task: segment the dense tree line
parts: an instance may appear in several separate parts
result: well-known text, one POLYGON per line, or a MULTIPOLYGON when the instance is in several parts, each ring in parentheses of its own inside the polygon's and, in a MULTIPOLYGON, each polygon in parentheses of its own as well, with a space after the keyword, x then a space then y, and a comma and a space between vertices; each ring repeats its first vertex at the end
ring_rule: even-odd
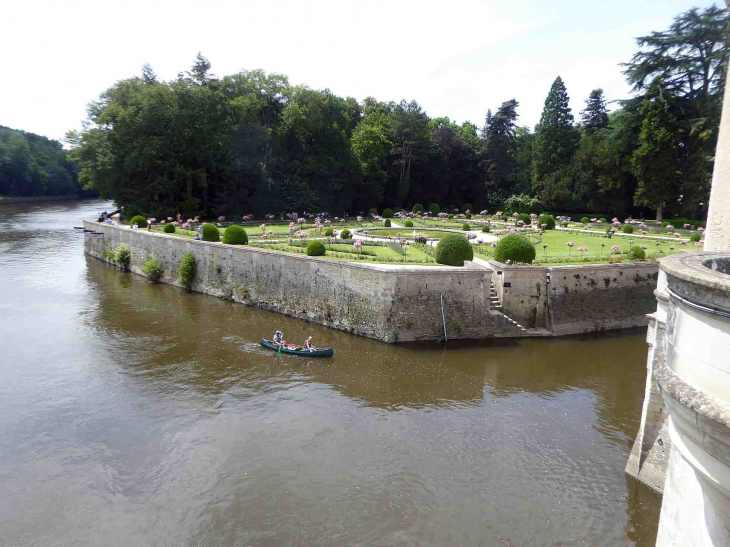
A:
POLYGON ((140 76, 118 82, 89 107, 89 119, 82 132, 68 135, 82 183, 133 211, 160 217, 179 212, 209 216, 301 210, 357 213, 375 207, 410 207, 415 203, 438 203, 442 208, 471 203, 478 210, 528 203, 557 212, 594 212, 621 216, 642 211, 638 207, 697 217, 703 214, 710 186, 728 52, 726 10, 713 7, 680 14, 668 30, 637 39, 640 50, 622 67, 635 95, 609 114, 603 90, 593 89, 576 121, 565 84, 558 76, 548 93, 541 118, 534 130, 517 126, 519 102, 512 98, 488 114, 481 129, 471 122, 458 124, 447 118, 430 118, 416 101, 386 102, 338 97, 329 91, 289 85, 286 76, 253 70, 219 78, 212 75, 210 62, 200 54, 190 71, 162 83, 147 65, 140 76))
POLYGON ((0 196, 32 196, 80 194, 81 190, 78 179, 78 168, 69 158, 69 152, 64 150, 61 143, 35 134, 0 126, 0 196))

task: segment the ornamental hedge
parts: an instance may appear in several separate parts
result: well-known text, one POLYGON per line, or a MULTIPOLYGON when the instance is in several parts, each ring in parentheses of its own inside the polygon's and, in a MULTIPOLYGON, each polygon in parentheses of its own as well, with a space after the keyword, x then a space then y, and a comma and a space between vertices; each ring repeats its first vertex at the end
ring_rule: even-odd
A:
POLYGON ((236 225, 230 225, 225 231, 222 240, 223 243, 233 245, 244 245, 248 244, 248 237, 247 233, 243 227, 236 225))
POLYGON ((490 231, 490 226, 488 225, 484 225, 481 230, 482 230, 483 233, 489 233, 490 231))
POLYGON ((440 240, 436 248, 436 262, 440 264, 455 266, 463 266, 465 261, 473 259, 473 249, 471 245, 463 235, 453 234, 445 237, 440 240))
POLYGON ((323 243, 319 241, 312 241, 307 245, 306 252, 308 256, 324 256, 326 253, 326 249, 323 243))
POLYGON ((165 224, 163 229, 165 233, 175 233, 176 229, 175 225, 171 224, 173 223, 167 223, 169 224, 165 224))
POLYGON ((143 216, 139 215, 135 215, 130 221, 130 226, 137 224, 138 228, 146 228, 147 226, 147 219, 143 216))
POLYGON ((471 227, 468 223, 464 223, 462 226, 462 230, 464 231, 468 231, 472 228, 471 227))
POLYGON ((555 218, 551 215, 543 214, 538 217, 538 223, 537 221, 538 227, 542 228, 542 224, 546 224, 545 230, 551 230, 555 229, 555 218))
POLYGON ((630 234, 634 232, 634 229, 632 225, 627 224, 627 225, 624 226, 622 230, 625 233, 630 234))
POLYGON ((423 205, 419 203, 418 203, 414 205, 412 209, 412 213, 419 213, 423 211, 424 209, 423 205))
POLYGON ((590 222, 590 219, 587 217, 582 217, 581 219, 581 223, 586 224, 590 222))
POLYGON ((351 235, 351 232, 347 229, 345 229, 340 232, 340 238, 344 240, 346 239, 350 239, 351 235))
POLYGON ((378 210, 375 208, 370 208, 368 212, 368 214, 372 216, 373 215, 378 215, 378 210))
POLYGON ((638 246, 632 246, 628 254, 629 259, 638 260, 645 260, 645 250, 638 246))
POLYGON ((693 242, 699 242, 701 238, 700 234, 696 232, 695 232, 690 235, 690 241, 693 242))
POLYGON ((202 225, 202 240, 210 242, 218 242, 220 239, 220 233, 218 229, 214 224, 206 223, 202 225))
POLYGON ((326 237, 331 237, 334 235, 334 231, 332 227, 330 227, 325 230, 324 235, 326 237))
POLYGON ((508 260, 515 262, 530 264, 535 258, 536 254, 535 247, 528 238, 520 234, 513 234, 502 238, 495 250, 495 260, 503 263, 508 260))
POLYGON ((387 208, 383 210, 383 214, 382 216, 387 219, 388 218, 393 218, 393 213, 392 209, 388 208, 387 208))
POLYGON ((412 221, 410 220, 406 220, 404 224, 404 227, 412 227, 414 226, 412 221))
POLYGON ((525 213, 521 213, 516 217, 516 221, 521 221, 526 225, 530 225, 531 223, 531 218, 529 214, 525 213))
POLYGON ((441 211, 439 205, 436 203, 431 203, 428 208, 429 212, 432 216, 437 216, 441 211))
POLYGON ((385 218, 384 223, 383 222, 384 227, 391 227, 391 222, 389 218, 385 218))

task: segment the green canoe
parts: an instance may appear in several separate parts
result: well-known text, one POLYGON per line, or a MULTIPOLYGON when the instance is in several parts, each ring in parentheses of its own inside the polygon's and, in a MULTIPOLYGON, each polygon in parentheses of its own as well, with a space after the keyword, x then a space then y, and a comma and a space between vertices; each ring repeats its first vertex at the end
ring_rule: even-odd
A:
POLYGON ((271 340, 261 339, 260 344, 264 347, 279 352, 292 355, 297 355, 309 357, 332 357, 334 353, 333 348, 316 348, 312 351, 308 351, 302 347, 298 347, 291 349, 287 347, 280 347, 274 344, 271 340))

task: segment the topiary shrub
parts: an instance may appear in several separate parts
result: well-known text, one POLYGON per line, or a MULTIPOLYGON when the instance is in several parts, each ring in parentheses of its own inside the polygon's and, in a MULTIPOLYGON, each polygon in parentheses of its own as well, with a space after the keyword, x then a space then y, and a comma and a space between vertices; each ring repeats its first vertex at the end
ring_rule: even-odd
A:
POLYGON ((429 206, 429 213, 433 216, 437 216, 441 211, 439 205, 436 203, 431 203, 429 206))
POLYGON ((628 254, 629 259, 634 260, 645 260, 645 251, 641 247, 637 246, 632 246, 628 254))
POLYGON ((345 229, 340 232, 340 236, 339 237, 344 240, 346 239, 350 239, 351 235, 351 232, 347 229, 345 229))
POLYGON ((414 205, 412 209, 412 213, 419 213, 423 211, 424 209, 423 205, 419 203, 418 203, 414 205))
POLYGON ((462 230, 464 231, 468 231, 472 228, 471 227, 468 223, 464 223, 462 226, 462 230))
POLYGON ((464 203, 461 208, 461 213, 465 213, 468 211, 473 212, 474 209, 473 208, 472 204, 467 202, 468 203, 464 203))
POLYGON ((306 252, 308 256, 324 256, 326 253, 326 249, 323 243, 319 241, 311 241, 306 248, 306 252))
POLYGON ((452 214, 448 214, 448 219, 453 219, 454 217, 454 215, 452 214))
POLYGON ((696 232, 690 235, 690 241, 693 242, 699 242, 701 238, 700 234, 696 232))
POLYGON ((586 224, 590 222, 590 219, 587 217, 582 217, 581 219, 581 223, 586 224))
POLYGON ((171 224, 173 223, 169 223, 164 225, 164 232, 167 233, 175 233, 176 229, 175 225, 171 224))
POLYGON ((163 271, 163 267, 162 263, 154 258, 150 257, 145 263, 142 269, 143 273, 147 275, 149 280, 153 282, 158 282, 162 275, 163 271))
POLYGON ((378 210, 375 208, 370 208, 368 214, 372 216, 373 215, 378 215, 378 210))
POLYGON ((473 249, 471 245, 463 235, 452 234, 441 239, 438 244, 436 250, 436 262, 440 264, 455 266, 463 266, 465 261, 473 259, 473 249))
POLYGON ((409 228, 414 226, 413 222, 410 220, 406 220, 404 224, 405 227, 409 227, 409 228))
POLYGON ((502 221, 505 222, 509 219, 508 215, 504 214, 500 217, 501 222, 502 221))
POLYGON ((481 230, 482 230, 483 233, 489 233, 490 231, 490 226, 488 225, 484 225, 481 230))
POLYGON ((147 226, 147 221, 146 217, 139 215, 135 215, 130 221, 130 226, 137 224, 138 228, 146 228, 147 226))
POLYGON ((520 234, 513 234, 502 238, 495 250, 495 260, 499 262, 504 262, 509 261, 529 264, 535 259, 536 253, 535 248, 528 238, 520 234))
POLYGON ((538 217, 537 223, 539 228, 543 229, 542 225, 545 224, 547 225, 543 228, 546 230, 551 230, 555 229, 555 218, 551 215, 543 214, 538 217))
POLYGON ((383 223, 384 227, 391 227, 391 223, 390 219, 386 218, 383 223))
POLYGON ((247 233, 243 227, 236 225, 230 225, 225 231, 222 240, 223 244, 236 245, 244 245, 248 244, 248 237, 247 233))
POLYGON ((465 213, 465 217, 466 219, 470 219, 472 218, 472 214, 470 213, 465 213))
POLYGON ((114 254, 114 260, 118 267, 123 270, 127 270, 129 268, 131 260, 131 251, 128 245, 122 243, 115 249, 114 254))
POLYGON ((188 252, 181 261, 178 267, 178 274, 180 283, 188 289, 190 289, 195 280, 197 273, 197 261, 192 252, 188 252))
POLYGON ((208 223, 202 224, 202 241, 217 242, 220 240, 220 233, 218 229, 215 225, 208 223))
POLYGON ((627 225, 624 226, 622 230, 623 232, 629 234, 634 232, 634 229, 632 225, 627 224, 627 225))
POLYGON ((326 237, 331 237, 334 235, 334 231, 332 227, 330 227, 325 230, 324 235, 326 237))
POLYGON ((383 210, 383 214, 382 216, 387 219, 389 218, 393 218, 393 213, 392 209, 388 208, 387 208, 383 210))
POLYGON ((525 213, 521 213, 516 217, 516 221, 521 221, 526 225, 530 225, 531 223, 531 218, 529 214, 525 213))

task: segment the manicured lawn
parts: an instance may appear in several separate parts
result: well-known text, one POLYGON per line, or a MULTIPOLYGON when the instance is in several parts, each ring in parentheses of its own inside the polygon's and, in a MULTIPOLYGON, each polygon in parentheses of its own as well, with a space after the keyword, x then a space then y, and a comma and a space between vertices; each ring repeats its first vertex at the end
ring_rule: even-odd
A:
MULTIPOLYGON (((392 263, 403 262, 404 256, 392 248, 385 246, 379 246, 363 245, 361 254, 351 245, 340 243, 334 243, 330 245, 325 243, 327 253, 324 258, 336 260, 359 262, 379 262, 392 263)), ((419 249, 410 246, 405 256, 407 263, 434 263, 434 259, 419 249)), ((306 253, 306 247, 291 246, 284 244, 265 244, 257 243, 252 246, 274 250, 302 254, 306 253)))
MULTIPOLYGON (((413 233, 414 232, 414 228, 399 228, 395 229, 373 230, 368 234, 361 234, 363 235, 367 235, 375 237, 398 237, 398 233, 402 238, 412 239, 415 237, 413 233)), ((415 235, 422 234, 428 238, 435 239, 440 239, 454 232, 451 232, 419 231, 416 227, 415 229, 415 235)))

